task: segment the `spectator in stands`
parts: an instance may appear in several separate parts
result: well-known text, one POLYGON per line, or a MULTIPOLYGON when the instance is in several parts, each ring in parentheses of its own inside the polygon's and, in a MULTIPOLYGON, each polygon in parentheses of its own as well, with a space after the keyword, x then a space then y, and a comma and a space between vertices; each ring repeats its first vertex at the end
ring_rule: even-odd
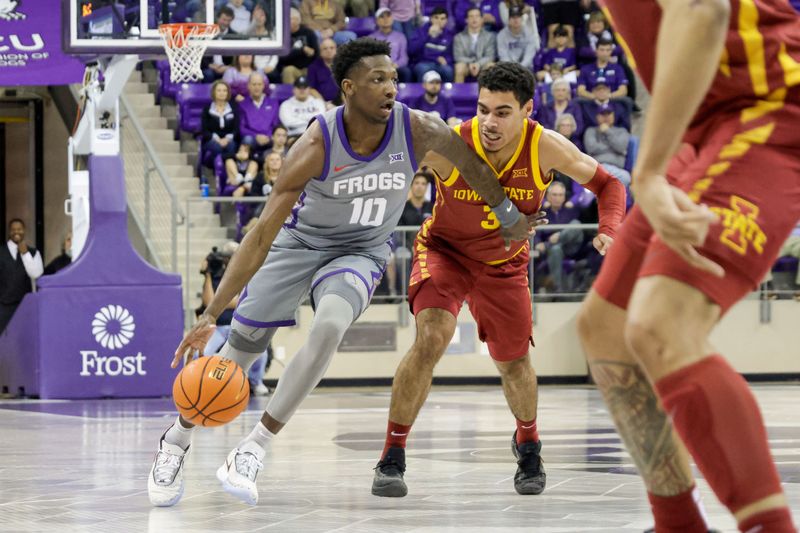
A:
POLYGON ((553 129, 572 142, 581 152, 584 148, 581 136, 583 132, 579 128, 576 117, 571 113, 566 112, 559 115, 555 122, 553 129))
MULTIPOLYGON (((203 79, 204 83, 211 83, 215 80, 222 78, 226 70, 232 67, 233 57, 229 56, 214 55, 204 57, 201 63, 201 68, 203 72, 203 79)), ((224 6, 217 11, 216 24, 220 27, 216 39, 222 39, 228 36, 234 36, 238 33, 229 27, 235 15, 233 10, 228 6, 224 6)))
POLYGON ((569 35, 564 26, 559 26, 554 31, 554 47, 545 50, 542 57, 542 69, 537 74, 537 80, 549 83, 553 81, 550 71, 554 65, 558 65, 565 79, 572 83, 577 83, 577 58, 576 51, 574 47, 569 46, 569 35))
POLYGON ((228 36, 233 36, 239 33, 231 27, 233 21, 235 17, 235 11, 226 5, 220 8, 217 13, 216 20, 216 24, 218 25, 219 29, 216 39, 223 39, 228 36))
POLYGON ((287 129, 289 147, 304 132, 310 120, 317 115, 325 112, 326 108, 325 103, 320 99, 311 96, 308 80, 305 76, 301 76, 295 81, 293 91, 293 97, 288 99, 281 104, 279 111, 280 121, 287 129))
POLYGON ((248 96, 239 103, 240 131, 242 142, 252 146, 255 159, 259 159, 271 143, 271 137, 274 128, 278 122, 278 102, 265 96, 265 80, 261 73, 254 72, 250 77, 248 84, 248 96))
POLYGON ((535 37, 537 51, 541 46, 540 38, 536 19, 536 15, 532 6, 528 4, 523 0, 504 0, 498 4, 498 12, 500 16, 500 26, 507 27, 509 23, 509 15, 512 8, 516 8, 522 12, 522 19, 523 25, 530 30, 531 34, 535 37))
MULTIPOLYGON (((283 163, 283 158, 278 152, 272 152, 266 157, 263 172, 259 173, 255 179, 243 195, 254 197, 262 197, 266 200, 270 195, 283 163)), ((265 204, 242 203, 237 205, 242 207, 238 210, 240 217, 240 225, 243 229, 243 233, 249 232, 250 227, 261 214, 265 204)))
POLYGON ((371 16, 375 9, 375 4, 374 0, 346 0, 345 7, 350 12, 353 17, 364 18, 371 16))
POLYGON ((631 101, 627 98, 613 100, 611 97, 611 89, 604 78, 597 78, 590 94, 592 98, 592 100, 580 99, 580 104, 583 110, 584 126, 597 126, 596 118, 600 107, 605 106, 610 106, 614 111, 616 125, 624 128, 630 130, 631 101))
MULTIPOLYGON (((253 7, 251 23, 246 34, 251 38, 271 39, 273 36, 266 11, 262 4, 258 3, 253 7)), ((276 55, 256 55, 253 60, 254 68, 261 72, 275 82, 281 81, 277 76, 276 68, 280 57, 276 55)))
POLYGON ((513 6, 508 12, 508 25, 500 31, 497 36, 497 50, 500 61, 509 61, 518 63, 529 69, 533 70, 533 58, 537 50, 539 41, 538 32, 534 38, 534 32, 527 26, 523 22, 523 12, 519 7, 513 6))
POLYGON ((583 111, 577 101, 572 100, 571 95, 571 88, 569 83, 566 79, 562 78, 553 82, 551 86, 552 98, 544 105, 539 108, 536 113, 536 119, 545 127, 551 129, 556 129, 556 125, 559 117, 565 113, 571 114, 576 125, 576 133, 580 136, 583 132, 583 111))
POLYGON ((591 91, 599 78, 603 78, 611 90, 611 98, 620 98, 628 95, 627 88, 629 81, 624 71, 620 65, 610 62, 614 47, 613 41, 602 39, 596 45, 596 61, 581 68, 578 80, 578 95, 584 98, 593 98, 591 91))
MULTIPOLYGON (((600 41, 614 41, 613 34, 602 11, 595 11, 591 13, 587 22, 587 30, 585 34, 581 35, 576 45, 578 49, 578 59, 581 64, 595 63, 596 59, 596 50, 597 46, 600 41)), ((615 46, 613 54, 617 55, 618 51, 615 46)))
POLYGON ((597 10, 591 13, 588 20, 585 35, 582 35, 578 45, 578 60, 580 65, 593 63, 597 60, 596 50, 598 43, 602 41, 610 41, 615 43, 610 62, 618 64, 624 72, 626 78, 630 81, 627 85, 627 95, 632 101, 632 111, 640 111, 636 103, 636 86, 634 73, 620 47, 614 42, 614 37, 606 18, 602 11, 597 10))
POLYGON ((575 29, 582 19, 581 9, 578 0, 541 0, 543 21, 547 31, 547 48, 555 48, 554 33, 557 27, 562 26, 568 33, 568 39, 569 45, 574 47, 574 42, 575 29))
POLYGON ((422 14, 420 11, 420 0, 380 0, 378 7, 389 9, 393 16, 394 22, 394 29, 404 34, 408 43, 416 36, 418 29, 422 24, 422 14))
POLYGON ((437 7, 432 11, 429 22, 420 28, 414 38, 409 41, 409 53, 419 59, 413 69, 416 79, 421 82, 425 73, 431 70, 438 72, 442 79, 447 82, 452 82, 454 77, 453 66, 453 34, 447 27, 448 18, 447 11, 441 7, 437 7))
POLYGON ((25 295, 32 291, 32 282, 40 277, 43 272, 42 258, 40 253, 34 248, 26 243, 25 236, 25 223, 20 219, 15 218, 8 223, 8 231, 9 237, 5 247, 0 247, 0 334, 4 331, 25 295))
POLYGON ((237 143, 239 136, 239 116, 237 110, 230 105, 231 92, 229 86, 224 81, 218 80, 212 84, 211 89, 212 102, 204 111, 202 117, 202 136, 204 153, 211 155, 211 161, 218 154, 225 156, 234 155, 237 150, 237 143))
POLYGON ((247 30, 247 35, 252 38, 254 37, 258 38, 267 39, 273 38, 272 27, 266 9, 263 4, 257 3, 253 8, 250 24, 247 30))
POLYGON ((346 30, 346 21, 343 6, 338 0, 302 0, 300 6, 300 11, 303 23, 310 29, 316 32, 319 39, 333 38, 337 45, 341 45, 348 41, 356 38, 356 34, 352 31, 346 30))
POLYGON ((380 7, 375 11, 375 16, 378 29, 368 36, 375 39, 385 41, 389 43, 391 48, 391 60, 398 74, 398 80, 401 82, 408 82, 412 80, 411 71, 408 65, 407 40, 405 34, 394 29, 393 13, 386 7, 380 7))
POLYGON ((270 149, 270 153, 277 153, 285 157, 288 151, 288 133, 286 127, 281 124, 277 124, 273 130, 272 137, 272 145, 270 149))
POLYGON ((221 80, 226 82, 230 88, 234 99, 238 102, 243 101, 248 92, 249 81, 252 74, 256 72, 253 62, 254 58, 253 55, 237 55, 234 60, 233 67, 226 70, 221 80))
POLYGON ((455 36, 453 46, 453 55, 456 62, 454 80, 458 83, 464 82, 467 76, 476 78, 481 71, 495 63, 497 54, 496 34, 484 28, 481 9, 472 6, 467 12, 467 26, 464 31, 455 36))
MULTIPOLYGON (((424 170, 420 169, 413 178, 409 192, 408 199, 405 205, 398 224, 400 226, 420 226, 424 220, 432 215, 433 209, 433 205, 430 201, 426 200, 426 196, 430 183, 428 176, 424 170)), ((406 239, 409 244, 412 239, 406 239)))
MULTIPOLYGON (((562 230, 548 231, 545 226, 545 230, 537 230, 534 240, 534 258, 546 258, 550 277, 551 286, 554 292, 561 293, 565 291, 563 268, 563 260, 570 258, 574 258, 581 252, 584 245, 585 239, 583 230, 570 228, 562 230)), ((547 191, 547 205, 544 209, 549 224, 574 224, 579 223, 580 210, 566 201, 567 189, 561 181, 553 181, 547 191)))
POLYGON ((446 95, 441 94, 442 86, 442 81, 440 75, 434 69, 425 73, 423 77, 423 87, 425 92, 410 104, 411 107, 422 111, 433 113, 450 125, 460 124, 461 120, 456 116, 455 106, 451 99, 446 95))
POLYGON ((498 9, 498 2, 495 0, 455 0, 452 6, 452 13, 456 23, 456 29, 460 32, 468 25, 467 18, 469 10, 473 8, 479 9, 481 13, 481 21, 483 26, 490 31, 498 31, 501 26, 500 13, 498 9))
POLYGON ((233 19, 230 24, 230 28, 236 33, 241 34, 246 34, 250 26, 251 18, 251 12, 244 4, 244 0, 229 0, 227 6, 233 11, 234 15, 233 19))
POLYGON ((62 240, 61 249, 61 254, 52 260, 44 269, 43 275, 51 275, 71 264, 72 259, 71 258, 72 232, 71 230, 67 230, 62 240))
POLYGON ((253 149, 249 142, 243 140, 240 144, 236 153, 225 157, 224 161, 226 176, 226 183, 220 194, 224 196, 230 195, 237 197, 243 196, 250 188, 252 183, 255 179, 258 172, 258 164, 253 155, 253 149))
POLYGON ((326 38, 321 41, 319 57, 309 65, 307 77, 311 88, 311 93, 313 97, 324 100, 328 109, 341 103, 340 90, 333 76, 332 69, 332 65, 338 47, 332 38, 326 38))
MULTIPOLYGON (((201 264, 201 274, 205 276, 202 294, 202 301, 203 309, 211 302, 232 256, 238 249, 238 243, 231 241, 224 245, 221 252, 217 252, 216 247, 201 264)), ((203 351, 203 355, 208 356, 217 354, 226 341, 229 334, 234 312, 239 300, 239 295, 236 295, 216 319, 216 328, 203 351)), ((250 383, 250 391, 252 395, 259 396, 267 395, 269 391, 261 380, 263 376, 268 357, 266 353, 255 361, 248 372, 248 379, 250 383)))
POLYGON ((597 120, 598 125, 587 128, 584 134, 584 143, 585 153, 591 156, 600 163, 607 171, 618 179, 629 189, 631 181, 631 174, 624 169, 630 134, 625 128, 614 126, 614 108, 606 103, 598 109, 597 120))
POLYGON ((279 63, 281 70, 282 82, 285 84, 292 84, 299 77, 306 74, 307 68, 319 53, 318 46, 318 40, 315 32, 301 24, 301 16, 299 10, 291 7, 290 20, 291 38, 290 36, 291 49, 288 53, 280 58, 279 63))
MULTIPOLYGON (((792 232, 779 251, 778 257, 792 257, 800 259, 800 226, 797 226, 792 232)), ((794 284, 800 289, 800 263, 798 266, 794 284)), ((795 297, 796 299, 800 299, 800 292, 796 292, 795 297)))

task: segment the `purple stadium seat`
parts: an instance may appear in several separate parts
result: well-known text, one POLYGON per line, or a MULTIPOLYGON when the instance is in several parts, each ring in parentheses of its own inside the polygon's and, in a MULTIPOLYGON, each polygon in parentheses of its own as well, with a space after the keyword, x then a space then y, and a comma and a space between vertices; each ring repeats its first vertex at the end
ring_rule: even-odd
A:
POLYGON ((772 268, 772 272, 791 272, 793 273, 797 271, 800 260, 797 258, 789 256, 785 256, 778 258, 772 268))
POLYGON ((478 95, 478 83, 445 83, 441 94, 449 96, 453 101, 456 111, 458 117, 464 119, 469 119, 475 115, 478 95))
POLYGON ((376 22, 374 17, 365 17, 361 18, 355 17, 349 17, 347 23, 347 29, 354 32, 359 37, 364 37, 374 32, 377 28, 376 22))
POLYGON ((286 100, 287 100, 293 96, 293 86, 290 84, 269 84, 269 96, 277 100, 281 103, 286 100))
POLYGON ((626 158, 625 162, 624 169, 630 172, 632 172, 638 154, 639 140, 638 136, 630 135, 629 141, 626 154, 626 158))
POLYGON ((155 64, 157 71, 158 79, 156 91, 156 103, 160 105, 161 98, 165 96, 175 100, 177 95, 186 84, 184 83, 173 83, 170 79, 170 75, 171 71, 167 60, 157 60, 155 64))
POLYGON ((424 90, 421 83, 398 83, 398 92, 396 98, 399 101, 408 104, 423 94, 424 90))
POLYGON ((211 84, 183 84, 180 91, 176 96, 176 101, 178 108, 178 129, 198 135, 201 132, 202 112, 211 102, 211 84))

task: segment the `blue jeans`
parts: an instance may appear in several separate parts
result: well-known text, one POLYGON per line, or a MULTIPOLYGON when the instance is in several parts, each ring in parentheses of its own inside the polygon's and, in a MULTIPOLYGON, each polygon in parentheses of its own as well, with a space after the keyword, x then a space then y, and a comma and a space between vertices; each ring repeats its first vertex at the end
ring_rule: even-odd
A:
POLYGON ((414 22, 414 18, 412 18, 404 22, 394 21, 393 26, 393 30, 403 33, 406 37, 407 41, 411 41, 414 37, 417 31, 417 27, 414 22))
POLYGON ((610 174, 619 180, 625 186, 626 190, 630 189, 632 179, 630 173, 626 170, 617 166, 605 163, 602 163, 602 165, 608 172, 610 174))
POLYGON ((223 159, 227 156, 232 156, 236 154, 238 147, 235 141, 231 141, 224 147, 221 146, 218 141, 212 139, 204 144, 204 153, 209 156, 211 161, 218 155, 222 155, 223 159))
MULTIPOLYGON (((337 47, 342 45, 347 42, 353 40, 357 38, 357 33, 347 30, 343 30, 341 31, 336 31, 332 37, 337 46, 337 47)), ((318 32, 316 32, 317 38, 321 42, 322 38, 318 32)))
POLYGON ((422 82, 423 77, 426 72, 433 70, 439 73, 443 82, 452 82, 454 78, 454 71, 452 65, 442 65, 438 63, 430 62, 419 62, 414 67, 414 72, 417 82, 422 82))
MULTIPOLYGON (((209 356, 217 354, 226 341, 231 329, 231 325, 218 325, 208 342, 203 353, 204 356, 209 356)), ((248 370, 248 380, 252 387, 261 382, 265 370, 267 359, 267 354, 265 351, 251 366, 248 370)))

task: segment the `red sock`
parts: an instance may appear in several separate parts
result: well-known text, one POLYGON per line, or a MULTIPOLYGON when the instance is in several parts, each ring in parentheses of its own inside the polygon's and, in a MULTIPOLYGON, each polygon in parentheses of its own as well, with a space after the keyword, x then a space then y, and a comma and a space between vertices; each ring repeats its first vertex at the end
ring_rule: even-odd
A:
POLYGON ((771 495, 782 493, 780 480, 771 455, 763 422, 758 406, 744 379, 720 355, 713 355, 661 378, 655 385, 666 412, 671 416, 674 425, 707 481, 721 502, 733 513, 746 506, 771 495))
POLYGON ((739 530, 744 533, 755 533, 759 532, 780 533, 796 533, 797 529, 792 525, 792 521, 789 509, 784 507, 784 508, 773 509, 756 514, 746 519, 739 524, 739 530))
POLYGON ((535 417, 532 421, 523 421, 517 418, 516 423, 517 430, 516 433, 516 443, 520 444, 528 442, 538 442, 539 439, 536 421, 535 417))
POLYGON ((395 447, 406 448, 406 440, 411 428, 411 425, 404 425, 395 423, 390 420, 387 427, 385 446, 381 456, 383 458, 390 447, 395 447))
POLYGON ((648 492, 648 496, 651 506, 655 521, 655 533, 707 533, 708 528, 697 488, 694 486, 685 492, 671 496, 659 496, 648 492))

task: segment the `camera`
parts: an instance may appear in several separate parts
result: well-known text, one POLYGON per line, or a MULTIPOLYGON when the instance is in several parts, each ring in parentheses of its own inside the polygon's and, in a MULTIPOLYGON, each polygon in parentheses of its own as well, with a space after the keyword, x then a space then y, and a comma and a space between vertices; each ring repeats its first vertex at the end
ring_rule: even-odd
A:
POLYGON ((208 274, 213 279, 220 279, 224 273, 228 263, 229 257, 220 252, 217 247, 213 247, 211 253, 208 254, 206 258, 206 266, 205 270, 201 271, 201 274, 208 274))

